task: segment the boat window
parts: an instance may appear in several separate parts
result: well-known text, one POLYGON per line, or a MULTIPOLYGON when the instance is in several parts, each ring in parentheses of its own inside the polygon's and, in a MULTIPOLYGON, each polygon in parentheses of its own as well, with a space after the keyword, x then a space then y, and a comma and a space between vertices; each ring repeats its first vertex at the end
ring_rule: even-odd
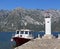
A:
POLYGON ((21 31, 21 34, 24 34, 24 31, 21 31))
POLYGON ((25 31, 25 34, 28 34, 28 31, 25 31))
POLYGON ((29 34, 32 34, 32 32, 29 32, 29 34))
POLYGON ((19 31, 17 31, 17 34, 19 34, 19 31))

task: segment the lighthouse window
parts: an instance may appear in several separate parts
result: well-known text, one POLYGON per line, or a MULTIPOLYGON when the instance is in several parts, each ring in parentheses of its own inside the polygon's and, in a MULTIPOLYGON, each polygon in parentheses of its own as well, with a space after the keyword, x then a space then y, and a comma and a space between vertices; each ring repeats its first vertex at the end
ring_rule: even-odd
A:
POLYGON ((28 34, 28 31, 25 31, 25 34, 28 34))
POLYGON ((50 21, 46 22, 49 23, 49 22, 50 21))

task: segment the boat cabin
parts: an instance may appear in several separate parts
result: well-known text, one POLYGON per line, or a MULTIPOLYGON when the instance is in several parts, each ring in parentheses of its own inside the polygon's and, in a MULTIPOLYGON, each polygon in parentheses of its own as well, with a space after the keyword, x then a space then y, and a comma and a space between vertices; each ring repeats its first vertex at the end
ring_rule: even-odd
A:
POLYGON ((16 30, 16 32, 15 37, 26 38, 31 38, 32 36, 32 31, 28 29, 22 29, 20 30, 16 30))

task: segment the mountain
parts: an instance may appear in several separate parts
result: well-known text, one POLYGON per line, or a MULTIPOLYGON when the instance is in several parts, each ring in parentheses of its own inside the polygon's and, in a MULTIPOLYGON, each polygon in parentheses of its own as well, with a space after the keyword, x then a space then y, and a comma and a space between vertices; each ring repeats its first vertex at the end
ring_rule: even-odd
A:
POLYGON ((44 24, 45 26, 44 21, 44 19, 46 11, 50 13, 52 16, 51 15, 52 23, 52 32, 55 31, 60 31, 60 10, 52 9, 47 10, 39 9, 29 9, 19 8, 15 8, 17 9, 9 10, 5 10, 1 9, 0 12, 0 32, 3 31, 7 31, 5 32, 9 31, 7 32, 11 31, 9 32, 14 31, 18 29, 25 28, 26 28, 36 31, 44 31, 44 26, 45 28, 44 24))

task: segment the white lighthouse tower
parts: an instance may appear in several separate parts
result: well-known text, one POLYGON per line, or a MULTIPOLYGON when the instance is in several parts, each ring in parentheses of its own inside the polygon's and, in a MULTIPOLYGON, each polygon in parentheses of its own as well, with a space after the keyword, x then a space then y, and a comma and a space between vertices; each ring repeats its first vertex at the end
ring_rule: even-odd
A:
POLYGON ((45 18, 45 33, 44 38, 49 38, 50 39, 52 37, 51 32, 51 14, 48 13, 46 14, 44 20, 45 18))
POLYGON ((51 35, 51 17, 49 16, 47 17, 45 17, 45 35, 51 35))

